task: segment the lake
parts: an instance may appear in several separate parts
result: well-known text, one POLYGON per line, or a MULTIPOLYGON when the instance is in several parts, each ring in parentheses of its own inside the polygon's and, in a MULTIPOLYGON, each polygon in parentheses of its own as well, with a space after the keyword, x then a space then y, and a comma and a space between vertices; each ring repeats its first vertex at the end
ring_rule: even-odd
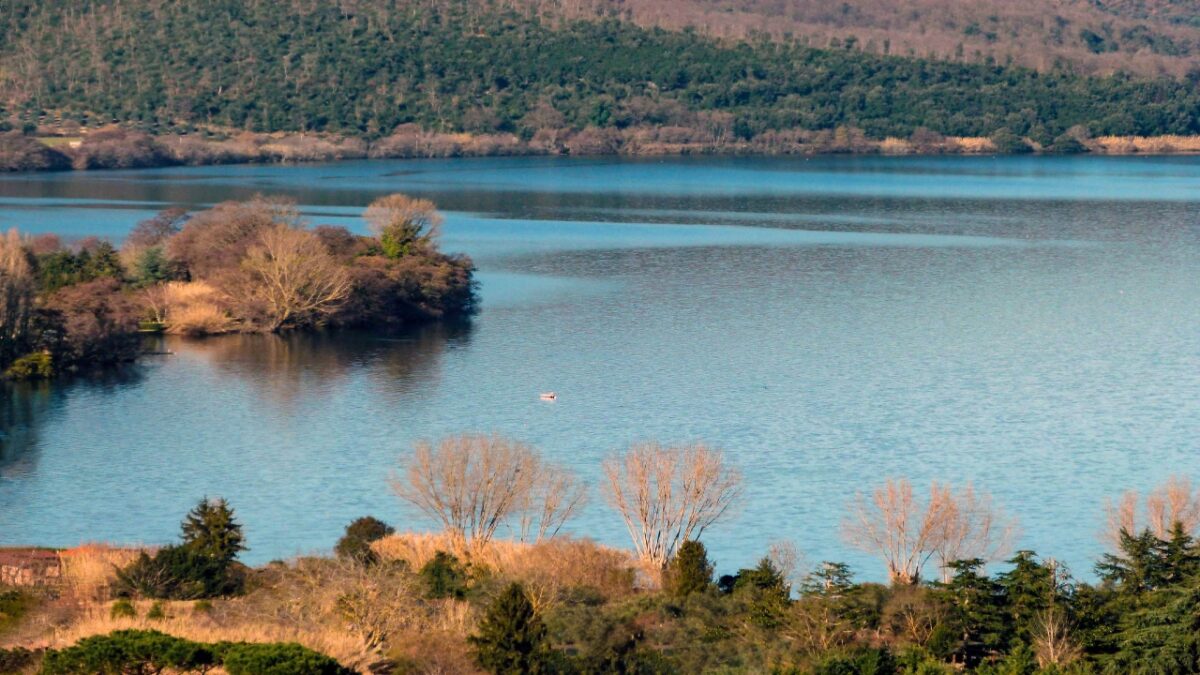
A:
MULTIPOLYGON (((350 519, 371 513, 404 530, 431 526, 389 492, 389 478, 414 440, 463 431, 496 431, 528 441, 599 488, 601 459, 631 441, 706 441, 722 448, 747 478, 741 509, 704 537, 722 573, 753 562, 776 540, 791 539, 809 562, 846 560, 864 579, 884 579, 883 566, 844 544, 837 533, 846 501, 890 476, 975 484, 1021 520, 1020 546, 1062 559, 1085 579, 1100 552, 1105 500, 1128 488, 1147 489, 1173 473, 1200 474, 1200 158, 1005 157, 943 158, 832 157, 805 159, 473 159, 167 169, 0 177, 0 228, 119 239, 137 222, 168 206, 195 208, 259 193, 293 196, 311 222, 364 227, 357 215, 376 196, 397 191, 433 198, 447 214, 442 248, 472 254, 480 269, 482 311, 467 324, 430 326, 399 335, 236 336, 200 341, 165 339, 172 356, 147 356, 137 366, 103 378, 0 390, 0 544, 74 545, 87 540, 158 544, 175 538, 182 514, 204 495, 228 496, 245 524, 252 564, 330 548, 350 519), (538 400, 547 389, 559 393, 553 404, 538 400)), ((571 532, 625 546, 624 526, 597 489, 571 532)))

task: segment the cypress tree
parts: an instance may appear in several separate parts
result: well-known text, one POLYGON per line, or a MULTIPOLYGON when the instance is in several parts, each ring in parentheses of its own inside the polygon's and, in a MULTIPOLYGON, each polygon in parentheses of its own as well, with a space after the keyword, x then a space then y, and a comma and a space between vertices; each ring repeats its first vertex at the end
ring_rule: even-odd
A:
POLYGON ((689 540, 682 544, 670 562, 666 571, 666 588, 675 597, 684 597, 692 593, 705 591, 712 586, 713 565, 708 561, 706 548, 702 542, 689 540))
POLYGON ((479 633, 468 638, 475 649, 477 664, 486 671, 499 675, 536 675, 547 672, 548 653, 545 642, 546 630, 520 584, 514 583, 508 586, 489 608, 479 627, 479 633))

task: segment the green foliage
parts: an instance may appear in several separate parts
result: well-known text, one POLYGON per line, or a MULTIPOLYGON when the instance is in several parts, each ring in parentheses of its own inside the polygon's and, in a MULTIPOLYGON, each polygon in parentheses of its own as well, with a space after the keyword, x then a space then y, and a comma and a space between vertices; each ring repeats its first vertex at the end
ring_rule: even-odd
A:
POLYGON ((235 513, 224 498, 212 500, 206 498, 201 500, 185 518, 181 526, 183 545, 226 566, 234 561, 240 552, 246 550, 242 528, 235 518, 235 513))
POLYGON ((702 542, 689 540, 682 543, 674 556, 668 564, 665 576, 665 586, 672 595, 680 598, 692 593, 708 591, 712 586, 713 566, 708 559, 706 548, 702 542))
POLYGON ((986 658, 1002 652, 1007 640, 1004 613, 1002 587, 982 573, 984 561, 976 559, 951 562, 950 567, 954 573, 950 582, 942 586, 942 592, 950 608, 950 616, 943 627, 939 642, 939 651, 971 666, 976 665, 986 658))
POLYGON ((223 666, 230 675, 353 675, 356 671, 343 667, 334 659, 294 643, 255 644, 247 643, 228 646, 224 649, 223 666))
POLYGON ((0 635, 17 626, 21 621, 37 603, 37 598, 30 593, 16 589, 0 592, 0 635))
MULTIPOLYGON (((1094 133, 1191 134, 1200 132, 1198 88, 1169 78, 1085 77, 1064 70, 1041 73, 1023 68, 883 56, 843 49, 812 49, 796 43, 726 42, 697 34, 644 29, 614 20, 551 21, 494 3, 382 2, 349 13, 334 0, 316 0, 303 6, 263 2, 154 3, 149 0, 78 5, 68 0, 16 0, 1 28, 0 60, 17 53, 40 64, 39 78, 14 89, 15 107, 29 113, 41 108, 93 113, 146 127, 203 124, 258 131, 329 131, 377 137, 410 122, 434 130, 531 133, 542 127, 529 116, 544 103, 565 126, 618 129, 640 124, 703 127, 699 114, 729 113, 726 132, 744 138, 778 129, 831 129, 845 125, 863 128, 870 137, 907 136, 920 125, 948 135, 984 136, 1004 127, 1020 138, 1042 125, 1051 139, 1073 125, 1087 125, 1094 133)), ((1115 39, 1081 27, 1079 36, 1093 52, 1117 47, 1115 39)))
POLYGON ((442 598, 463 598, 466 594, 469 577, 466 567, 462 564, 456 556, 442 551, 437 551, 433 557, 419 570, 419 576, 425 588, 426 597, 433 599, 442 598))
POLYGON ((14 361, 4 373, 4 377, 11 380, 24 381, 48 379, 54 377, 53 357, 47 352, 36 352, 19 358, 14 361))
POLYGON ((781 573, 768 558, 763 558, 755 568, 739 570, 733 581, 731 590, 736 597, 744 602, 752 622, 763 628, 774 628, 782 623, 784 614, 790 602, 791 589, 781 573))
POLYGON ((394 528, 380 520, 370 516, 366 516, 355 520, 346 527, 345 534, 340 538, 335 547, 335 552, 338 557, 350 559, 365 563, 373 563, 377 561, 377 557, 370 547, 371 543, 394 533, 394 528))
POLYGON ((166 618, 166 609, 162 602, 156 600, 147 612, 146 618, 150 620, 162 620, 166 618))
POLYGON ((122 598, 113 602, 110 608, 110 617, 114 619, 121 618, 136 618, 137 614, 136 608, 128 598, 122 598))
POLYGON ((225 596, 241 592, 244 580, 231 566, 187 546, 169 545, 158 550, 152 556, 143 552, 132 564, 117 572, 117 593, 154 598, 185 600, 225 596))
POLYGON ((546 643, 546 629, 520 584, 514 583, 508 586, 490 606, 479 626, 478 634, 470 636, 467 640, 474 646, 477 664, 483 669, 497 675, 536 675, 548 671, 549 655, 546 643))
POLYGON ((78 252, 60 250, 37 256, 35 262, 40 290, 44 292, 52 292, 65 287, 108 277, 120 279, 123 275, 122 269, 116 250, 107 242, 97 242, 90 246, 81 248, 78 252))
POLYGON ((990 135, 990 139, 996 147, 997 151, 1004 154, 1022 154, 1032 152, 1034 148, 1024 139, 1017 135, 1007 128, 1002 128, 995 131, 990 135))
POLYGON ((42 665, 41 675, 76 675, 82 673, 93 673, 99 675, 120 675, 126 673, 148 673, 169 669, 176 672, 203 672, 220 662, 211 647, 154 631, 124 630, 83 639, 70 648, 46 652, 42 665))
POLYGON ((204 673, 220 665, 231 675, 352 675, 353 671, 343 667, 331 658, 293 643, 276 643, 258 644, 242 643, 209 645, 171 636, 156 631, 125 630, 103 635, 89 637, 66 649, 46 652, 41 671, 42 675, 76 675, 82 673, 101 675, 122 675, 128 673, 154 673, 166 670, 175 673, 204 673))

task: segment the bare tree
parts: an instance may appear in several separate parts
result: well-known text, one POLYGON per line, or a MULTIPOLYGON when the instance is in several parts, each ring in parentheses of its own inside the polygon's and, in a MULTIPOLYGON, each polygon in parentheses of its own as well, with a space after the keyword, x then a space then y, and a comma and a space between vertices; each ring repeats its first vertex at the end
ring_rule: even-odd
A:
POLYGON ((28 335, 33 310, 34 290, 32 271, 19 234, 15 228, 0 237, 0 369, 9 361, 19 356, 28 335))
POLYGON ((350 293, 351 282, 346 270, 330 256, 319 238, 314 233, 279 223, 263 229, 241 265, 247 276, 230 295, 243 301, 248 300, 262 308, 266 327, 273 331, 296 325, 320 324, 350 293))
POLYGON ((949 582, 952 571, 949 564, 959 560, 980 559, 990 563, 999 560, 1008 554, 1017 531, 1017 523, 994 504, 989 494, 977 492, 969 483, 966 488, 956 493, 941 487, 941 496, 944 506, 935 522, 935 528, 931 543, 942 573, 942 581, 949 582))
POLYGON ((519 509, 519 537, 521 541, 536 543, 556 536, 566 521, 573 517, 586 501, 587 488, 570 472, 552 464, 541 463, 531 486, 525 494, 519 509))
POLYGON ((929 499, 923 502, 914 497, 911 483, 904 479, 898 480, 888 479, 884 486, 875 489, 869 499, 859 492, 852 504, 850 513, 843 522, 843 533, 848 542, 863 551, 879 555, 886 563, 890 580, 896 584, 913 584, 919 581, 922 569, 935 550, 934 546, 949 498, 949 491, 934 484, 931 488, 929 499))
POLYGON ((640 559, 661 566, 669 559, 682 541, 698 539, 705 530, 727 513, 741 492, 741 476, 737 469, 726 464, 721 452, 701 444, 665 448, 657 443, 635 444, 622 454, 608 458, 604 463, 610 500, 621 514, 631 535, 636 553, 640 559))
POLYGON ((1114 503, 1110 501, 1106 503, 1107 527, 1104 534, 1106 541, 1115 547, 1119 545, 1122 530, 1133 535, 1147 528, 1159 539, 1168 539, 1172 528, 1178 523, 1187 532, 1194 535, 1200 532, 1200 489, 1194 489, 1189 478, 1181 476, 1173 476, 1146 494, 1144 501, 1144 513, 1139 513, 1139 502, 1143 501, 1137 491, 1127 491, 1114 503))
POLYGON ((1071 622, 1066 612, 1059 604, 1069 576, 1054 559, 1049 559, 1048 563, 1051 575, 1048 601, 1045 609, 1039 612, 1036 616, 1032 638, 1033 645, 1039 666, 1045 668, 1066 666, 1082 657, 1083 650, 1071 634, 1071 622))
POLYGON ((519 518, 523 536, 541 538, 555 535, 583 502, 585 491, 568 472, 556 466, 543 463, 535 448, 497 435, 459 435, 443 439, 435 445, 424 441, 418 442, 406 467, 405 477, 394 479, 392 485, 396 494, 441 523, 465 552, 487 545, 500 526, 514 516, 519 518))

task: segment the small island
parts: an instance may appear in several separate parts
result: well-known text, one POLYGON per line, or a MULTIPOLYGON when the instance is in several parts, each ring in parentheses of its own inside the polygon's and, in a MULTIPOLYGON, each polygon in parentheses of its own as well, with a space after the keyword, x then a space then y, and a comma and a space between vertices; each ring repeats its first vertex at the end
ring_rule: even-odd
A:
POLYGON ((336 327, 387 329, 471 313, 475 300, 474 266, 469 257, 441 253, 436 242, 442 218, 431 201, 395 194, 375 200, 364 214, 373 234, 359 236, 340 226, 310 226, 291 201, 267 197, 223 203, 195 214, 173 208, 138 224, 119 247, 92 237, 66 247, 56 235, 22 236, 15 228, 0 238, 0 371, 9 379, 38 379, 109 366, 135 359, 141 348, 139 333, 152 332, 199 336, 236 332, 277 332, 336 327))

